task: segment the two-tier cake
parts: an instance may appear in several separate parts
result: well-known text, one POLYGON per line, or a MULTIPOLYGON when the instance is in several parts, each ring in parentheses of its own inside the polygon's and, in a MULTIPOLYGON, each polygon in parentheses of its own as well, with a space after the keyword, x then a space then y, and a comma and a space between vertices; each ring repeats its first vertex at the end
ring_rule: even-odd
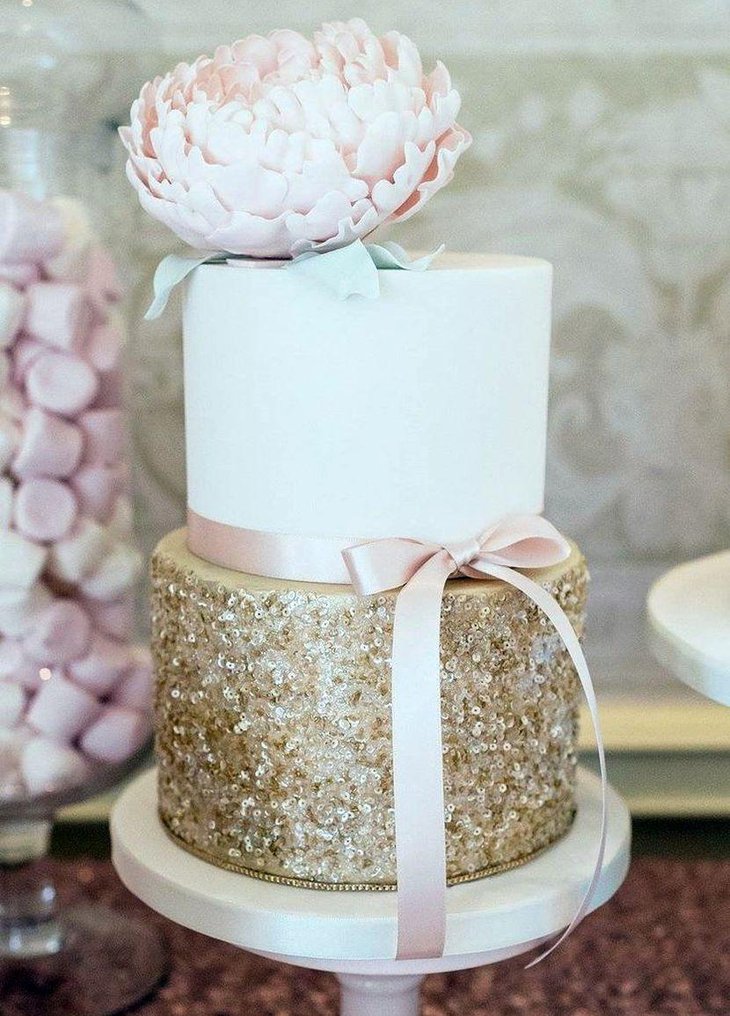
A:
POLYGON ((524 862, 562 837, 573 820, 578 679, 563 641, 538 605, 509 579, 508 565, 546 589, 581 634, 588 576, 580 551, 567 543, 550 566, 531 571, 529 555, 489 551, 490 582, 474 570, 488 533, 503 520, 535 519, 543 509, 552 278, 549 264, 529 258, 444 254, 430 264, 383 267, 383 250, 365 248, 361 239, 380 223, 408 216, 445 183, 469 136, 455 122, 459 101, 442 66, 424 76, 415 46, 396 32, 377 40, 360 21, 324 26, 311 42, 287 31, 245 41, 145 86, 124 139, 130 152, 129 174, 147 208, 204 252, 186 282, 184 320, 188 527, 164 538, 153 558, 153 607, 160 818, 176 843, 214 864, 271 881, 329 890, 394 889, 400 872, 393 762, 395 726, 410 744, 398 777, 419 791, 419 736, 430 766, 424 802, 441 808, 447 882, 469 881, 524 862), (434 633, 407 617, 401 587, 413 580, 432 592, 421 566, 428 558, 452 574, 440 602, 440 738, 435 760, 443 769, 443 803, 434 791, 432 728, 417 730, 394 700, 394 668, 415 705, 426 669, 408 665, 434 633), (349 550, 377 544, 387 571, 405 553, 424 546, 423 558, 392 587, 353 580, 349 550), (342 254, 347 248, 375 287, 375 298, 342 295, 342 254), (322 276, 303 269, 315 257, 322 276))

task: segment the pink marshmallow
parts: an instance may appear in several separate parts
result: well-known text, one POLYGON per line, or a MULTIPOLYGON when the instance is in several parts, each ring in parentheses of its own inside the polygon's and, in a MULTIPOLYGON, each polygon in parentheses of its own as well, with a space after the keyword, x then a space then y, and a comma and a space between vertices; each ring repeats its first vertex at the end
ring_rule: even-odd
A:
POLYGON ((13 680, 14 676, 22 665, 24 658, 22 650, 22 642, 18 639, 12 639, 4 638, 0 640, 0 680, 13 680))
POLYGON ((22 482, 17 490, 14 503, 14 519, 16 527, 25 537, 42 542, 56 541, 66 536, 73 525, 77 512, 76 498, 67 484, 49 478, 32 478, 22 482))
POLYGON ((0 529, 5 529, 10 526, 12 519, 14 492, 13 483, 9 477, 0 477, 0 529))
POLYGON ((83 603, 90 615, 95 626, 106 635, 119 639, 128 639, 134 630, 135 614, 135 598, 130 594, 117 599, 105 602, 98 600, 87 600, 83 603))
POLYGON ((23 689, 18 684, 0 681, 0 728, 9 729, 15 727, 20 721, 23 715, 26 697, 23 689))
POLYGON ((83 359, 70 354, 49 352, 35 361, 29 370, 26 380, 26 391, 30 400, 36 405, 64 416, 75 416, 89 406, 93 401, 98 389, 98 381, 95 372, 83 359))
POLYGON ((82 513, 95 519, 103 522, 108 519, 111 513, 116 499, 123 490, 119 469, 101 465, 89 465, 81 467, 71 479, 71 483, 76 494, 82 513))
POLYGON ((0 679, 18 685, 31 692, 36 691, 42 684, 41 669, 38 664, 28 660, 23 651, 21 639, 0 639, 0 679))
POLYGON ((51 793, 56 793, 84 783, 89 777, 89 767, 79 752, 50 738, 42 737, 35 737, 26 744, 22 751, 20 763, 22 776, 28 792, 34 796, 51 793))
POLYGON ((10 639, 27 635, 38 622, 43 612, 53 602, 53 597, 45 586, 41 582, 37 582, 27 589, 8 586, 0 587, 0 633, 10 639))
POLYGON ((152 710, 153 688, 153 678, 152 663, 149 650, 139 646, 132 649, 133 664, 114 690, 112 700, 114 704, 137 710, 148 716, 152 710))
POLYGON ((9 283, 0 281, 0 348, 6 348, 11 345, 20 330, 26 311, 26 296, 9 283))
POLYGON ((114 600, 135 585, 141 571, 142 559, 138 551, 124 543, 117 543, 96 570, 81 582, 81 588, 86 597, 99 600, 114 600))
POLYGON ((88 648, 91 634, 91 624, 88 616, 80 605, 69 599, 58 599, 43 610, 34 628, 24 639, 24 651, 29 658, 43 665, 50 666, 61 665, 79 658, 85 654, 88 648))
POLYGON ((10 755, 15 763, 19 762, 20 755, 23 748, 35 734, 35 731, 24 723, 16 725, 13 729, 0 727, 0 766, 7 766, 10 755))
POLYGON ((95 302, 99 309, 105 311, 109 302, 117 302, 123 297, 123 290, 120 284, 115 264, 109 252, 101 246, 96 246, 91 249, 89 260, 89 272, 87 282, 87 286, 90 298, 95 302))
POLYGON ((60 672, 54 672, 50 680, 44 681, 34 698, 27 712, 27 722, 37 730, 55 740, 68 743, 75 739, 82 731, 94 722, 99 713, 99 704, 92 694, 63 677, 60 672))
POLYGON ((0 415, 4 416, 19 424, 23 422, 27 410, 27 406, 22 394, 16 388, 7 388, 4 390, 0 391, 0 415))
POLYGON ((24 328, 30 335, 47 344, 68 352, 77 352, 91 327, 92 309, 81 286, 69 283, 40 282, 30 287, 27 292, 28 302, 24 328))
POLYGON ((45 259, 44 265, 46 273, 53 279, 81 282, 87 277, 90 269, 92 244, 94 237, 87 209, 76 199, 65 197, 53 198, 49 204, 61 217, 63 233, 63 242, 60 250, 50 258, 45 259))
POLYGON ((61 214, 46 203, 40 203, 16 191, 1 190, 0 195, 0 261, 13 263, 46 261, 60 253, 64 243, 64 228, 61 214))
POLYGON ((85 436, 85 443, 83 457, 85 463, 107 465, 113 465, 119 461, 125 449, 125 437, 124 416, 121 410, 102 408, 88 410, 80 416, 78 422, 85 436))
POLYGON ((30 368, 35 361, 47 351, 47 345, 27 336, 21 336, 15 344, 12 351, 13 361, 13 373, 16 383, 23 384, 30 368))
POLYGON ((99 718, 86 730, 81 739, 80 745, 83 752, 94 759, 105 762, 118 764, 129 758, 143 747, 151 732, 149 720, 139 712, 121 707, 111 706, 104 710, 99 718))
POLYGON ((21 429, 17 422, 0 412, 0 470, 5 470, 13 459, 21 440, 21 429))
POLYGON ((30 262, 4 262, 0 261, 0 280, 7 282, 21 289, 24 289, 41 279, 41 272, 39 267, 36 263, 30 262))
POLYGON ((97 324, 90 332, 85 349, 85 353, 91 363, 96 370, 103 373, 113 370, 118 364, 120 352, 123 344, 123 334, 111 319, 105 322, 97 324))
POLYGON ((117 408, 124 405, 124 384, 121 371, 115 369, 110 371, 99 374, 97 395, 94 401, 94 408, 117 408))
POLYGON ((13 470, 19 476, 49 476, 59 478, 68 477, 77 467, 81 458, 83 446, 83 435, 78 427, 66 420, 37 408, 31 408, 25 417, 20 446, 13 464, 13 470))
POLYGON ((49 547, 48 570, 53 577, 72 584, 78 584, 84 578, 98 568, 111 545, 109 534, 98 523, 86 518, 80 518, 70 535, 49 547))
POLYGON ((130 664, 131 656, 129 646, 95 633, 92 637, 89 651, 86 656, 70 664, 68 668, 69 677, 76 683, 98 696, 107 695, 118 681, 130 664))
POLYGON ((44 567, 47 555, 47 550, 10 529, 0 530, 0 587, 29 590, 39 577, 44 567))

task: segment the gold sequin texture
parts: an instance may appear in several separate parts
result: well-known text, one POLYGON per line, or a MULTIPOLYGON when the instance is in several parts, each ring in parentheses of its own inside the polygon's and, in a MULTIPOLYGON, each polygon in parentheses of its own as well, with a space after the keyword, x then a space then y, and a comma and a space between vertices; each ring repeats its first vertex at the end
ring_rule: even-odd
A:
MULTIPOLYGON (((181 530, 163 539, 153 558, 153 647, 157 676, 156 713, 160 816, 168 832, 185 848, 216 864, 273 881, 336 889, 391 889, 395 882, 393 794, 391 762, 390 661, 395 593, 361 598, 350 588, 279 582, 216 568, 188 553, 181 530)), ((557 840, 569 828, 573 815, 579 685, 569 657, 550 622, 524 595, 500 582, 449 581, 442 603, 441 660, 446 845, 448 879, 453 884, 516 865, 557 840)), ((531 574, 556 596, 578 633, 582 633, 588 576, 583 558, 576 548, 564 566, 531 574)))

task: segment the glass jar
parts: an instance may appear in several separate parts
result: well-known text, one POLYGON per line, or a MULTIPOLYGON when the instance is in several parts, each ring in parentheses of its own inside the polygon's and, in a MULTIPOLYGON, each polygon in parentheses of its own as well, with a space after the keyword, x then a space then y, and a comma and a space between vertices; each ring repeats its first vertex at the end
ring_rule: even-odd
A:
MULTIPOLYGON (((128 106, 144 72, 131 57, 135 42, 153 37, 141 13, 130 3, 107 0, 0 0, 0 994, 4 967, 53 961, 53 977, 40 980, 57 994, 71 978, 79 1011, 95 1015, 117 1012, 149 992, 164 970, 163 949, 150 930, 111 912, 86 906, 61 910, 44 860, 56 808, 108 789, 137 764, 150 739, 151 671, 147 649, 134 641, 137 582, 142 563, 133 533, 121 366, 125 329, 117 261, 127 246, 127 190, 122 185, 113 124, 116 108, 128 106), (93 949, 93 964, 81 954, 93 949)), ((44 1010, 37 993, 28 999, 28 1013, 44 1010)))

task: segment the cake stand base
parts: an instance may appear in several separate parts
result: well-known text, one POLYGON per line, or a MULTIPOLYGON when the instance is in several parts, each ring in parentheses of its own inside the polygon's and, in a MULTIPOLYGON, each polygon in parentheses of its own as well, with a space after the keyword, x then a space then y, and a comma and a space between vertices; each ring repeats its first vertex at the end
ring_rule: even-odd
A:
POLYGON ((420 1008, 420 989, 423 975, 396 975, 384 976, 347 974, 339 974, 338 978, 341 988, 342 999, 341 1016, 418 1016, 420 1008))
MULTIPOLYGON (((273 885, 219 869, 189 854, 169 840, 157 816, 155 772, 138 777, 119 798, 112 816, 113 863, 123 883, 151 908, 183 926, 275 960, 336 973, 342 987, 342 1016, 418 1016, 420 983, 427 973, 462 969, 497 962, 525 952, 544 942, 569 923, 589 882, 599 836, 600 814, 600 783, 594 775, 580 769, 577 788, 577 817, 569 833, 556 845, 522 867, 480 881, 450 888, 447 894, 447 936, 444 956, 435 959, 395 960, 396 902, 394 893, 323 892, 273 885)), ((593 909, 607 901, 620 887, 628 868, 630 849, 630 819, 624 802, 609 788, 609 820, 606 853, 593 909)))

